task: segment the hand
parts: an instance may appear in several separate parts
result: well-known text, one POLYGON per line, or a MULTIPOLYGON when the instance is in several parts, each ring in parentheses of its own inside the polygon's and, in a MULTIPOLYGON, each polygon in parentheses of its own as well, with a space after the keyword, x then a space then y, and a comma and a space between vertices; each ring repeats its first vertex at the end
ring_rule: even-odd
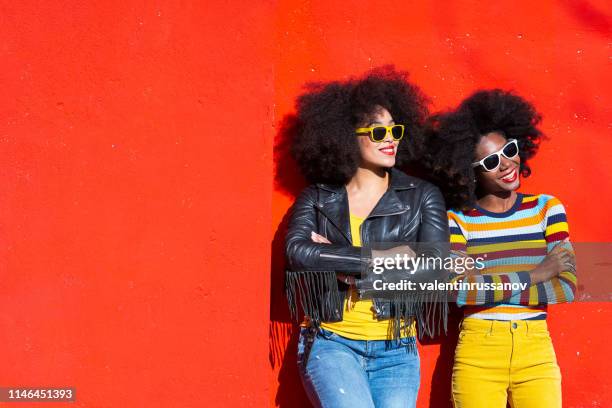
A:
POLYGON ((327 244, 331 244, 331 242, 325 237, 312 231, 311 233, 311 237, 312 241, 316 243, 327 244))
POLYGON ((532 284, 535 284, 547 281, 557 276, 563 271, 575 269, 575 255, 561 245, 569 242, 569 238, 566 238, 555 245, 540 264, 530 272, 532 284))

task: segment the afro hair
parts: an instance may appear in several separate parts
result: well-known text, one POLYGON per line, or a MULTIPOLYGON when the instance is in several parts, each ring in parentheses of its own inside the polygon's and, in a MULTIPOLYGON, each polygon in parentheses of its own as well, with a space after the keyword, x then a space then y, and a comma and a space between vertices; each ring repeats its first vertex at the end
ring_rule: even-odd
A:
POLYGON ((442 190, 448 208, 460 210, 471 208, 477 200, 475 174, 472 164, 477 144, 483 136, 493 132, 499 133, 507 139, 517 139, 519 147, 520 172, 523 177, 527 177, 532 173, 527 161, 536 154, 540 141, 544 136, 538 127, 542 117, 530 103, 523 98, 511 92, 498 89, 478 91, 467 98, 454 110, 433 115, 428 121, 425 132, 425 150, 423 164, 429 172, 432 179, 442 190))
POLYGON ((346 184, 355 173, 361 161, 359 148, 355 134, 355 130, 358 125, 365 122, 382 107, 388 110, 396 123, 405 125, 405 135, 399 145, 396 160, 396 166, 401 166, 413 160, 420 150, 423 129, 428 113, 428 101, 419 88, 409 82, 407 73, 394 70, 394 66, 384 66, 370 71, 362 77, 341 81, 310 83, 306 85, 304 93, 298 97, 296 105, 296 129, 291 146, 291 153, 305 178, 312 183, 346 184))

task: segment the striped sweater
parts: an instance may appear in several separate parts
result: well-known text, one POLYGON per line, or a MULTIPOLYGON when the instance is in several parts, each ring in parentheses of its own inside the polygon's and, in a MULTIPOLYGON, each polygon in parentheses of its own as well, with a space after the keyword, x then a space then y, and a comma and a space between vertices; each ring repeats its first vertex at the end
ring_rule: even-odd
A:
MULTIPOLYGON (((481 290, 477 288, 459 291, 457 295, 458 306, 465 306, 464 313, 466 317, 497 320, 546 319, 546 304, 571 302, 574 297, 577 281, 575 273, 571 271, 564 271, 558 277, 532 286, 529 271, 535 268, 555 245, 569 236, 568 226, 564 207, 558 199, 549 195, 529 195, 518 193, 514 206, 504 213, 493 213, 477 206, 469 211, 448 211, 451 239, 451 249, 466 251, 470 256, 484 259, 484 269, 480 271, 481 275, 471 275, 463 282, 474 283, 524 283, 528 289, 522 290, 481 290)), ((561 244, 573 252, 570 242, 561 244)))

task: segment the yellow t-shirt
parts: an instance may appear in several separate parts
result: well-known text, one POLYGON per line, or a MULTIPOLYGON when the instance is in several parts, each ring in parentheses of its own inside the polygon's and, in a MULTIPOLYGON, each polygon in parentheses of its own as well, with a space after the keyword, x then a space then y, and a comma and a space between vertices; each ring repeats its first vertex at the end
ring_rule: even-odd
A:
MULTIPOLYGON (((360 300, 357 291, 352 287, 347 295, 344 304, 343 320, 339 322, 326 323, 322 322, 319 327, 333 332, 344 337, 355 340, 383 340, 392 339, 392 336, 389 332, 390 319, 382 320, 377 320, 373 308, 373 303, 371 299, 364 300, 360 300)), ((361 247, 361 242, 360 227, 365 219, 350 214, 350 222, 352 241, 354 246, 361 247)), ((409 330, 410 336, 416 333, 415 323, 413 323, 409 330)))

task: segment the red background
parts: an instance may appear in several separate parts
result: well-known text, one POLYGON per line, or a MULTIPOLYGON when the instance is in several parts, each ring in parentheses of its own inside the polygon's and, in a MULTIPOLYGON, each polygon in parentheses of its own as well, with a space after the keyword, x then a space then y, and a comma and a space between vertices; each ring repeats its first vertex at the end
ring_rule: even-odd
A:
MULTIPOLYGON (((344 78, 388 62, 411 72, 413 80, 432 98, 432 110, 452 106, 479 86, 511 88, 532 100, 544 115, 543 128, 550 137, 531 166, 535 174, 523 182, 523 191, 553 193, 565 203, 574 241, 612 241, 605 215, 611 198, 609 164, 611 95, 607 80, 611 26, 609 3, 603 1, 433 2, 272 1, 268 2, 217 1, 192 4, 166 1, 80 2, 75 1, 0 1, 0 318, 0 386, 75 386, 78 402, 70 406, 96 407, 307 406, 295 367, 295 337, 282 293, 282 219, 302 183, 281 145, 282 126, 304 81, 344 78)), ((612 398, 608 369, 611 314, 609 304, 580 304, 552 307, 550 325, 564 379, 564 400, 567 407, 605 406, 612 398)), ((452 341, 421 346, 422 384, 418 406, 448 407, 448 371, 452 341)))

